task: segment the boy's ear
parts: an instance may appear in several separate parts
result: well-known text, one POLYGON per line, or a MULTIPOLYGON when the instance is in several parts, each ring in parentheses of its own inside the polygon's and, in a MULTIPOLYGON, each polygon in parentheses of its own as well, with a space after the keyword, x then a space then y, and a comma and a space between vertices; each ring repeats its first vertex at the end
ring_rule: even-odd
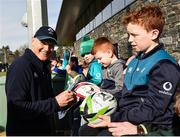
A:
POLYGON ((109 49, 107 50, 108 56, 108 57, 112 57, 113 54, 111 50, 109 49))
POLYGON ((155 29, 153 31, 152 29, 151 36, 152 40, 154 40, 158 38, 159 36, 159 30, 155 29))

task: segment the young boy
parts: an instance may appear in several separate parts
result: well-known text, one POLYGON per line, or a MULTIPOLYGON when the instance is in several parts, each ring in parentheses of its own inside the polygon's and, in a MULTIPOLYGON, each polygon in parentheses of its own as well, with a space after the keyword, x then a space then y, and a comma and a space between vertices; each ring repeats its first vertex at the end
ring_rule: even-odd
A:
POLYGON ((159 38, 164 26, 164 19, 163 14, 160 8, 156 5, 151 4, 144 6, 141 10, 132 12, 124 18, 123 23, 126 26, 129 37, 128 41, 131 43, 133 49, 140 53, 128 64, 127 69, 125 76, 123 90, 120 92, 118 101, 119 107, 115 113, 110 116, 99 116, 102 120, 102 122, 92 125, 94 124, 88 125, 92 127, 85 126, 81 127, 80 131, 80 135, 116 135, 136 134, 140 133, 136 125, 133 129, 127 124, 131 124, 137 125, 143 123, 148 123, 154 126, 156 130, 168 131, 172 131, 172 126, 174 112, 173 107, 174 101, 174 97, 176 90, 178 82, 180 79, 180 74, 178 66, 176 62, 163 48, 163 44, 159 44, 159 38), (107 127, 110 126, 109 130, 111 134, 108 132, 107 127), (110 122, 114 122, 112 126, 110 122), (118 129, 118 133, 114 132, 118 129))
POLYGON ((91 52, 95 57, 98 61, 98 62, 102 64, 103 66, 102 78, 103 78, 101 86, 101 90, 114 94, 118 92, 122 89, 123 83, 123 67, 124 63, 123 60, 118 59, 115 54, 115 50, 114 47, 110 41, 105 37, 101 37, 96 40, 95 41, 94 46, 93 44, 92 52, 91 52))

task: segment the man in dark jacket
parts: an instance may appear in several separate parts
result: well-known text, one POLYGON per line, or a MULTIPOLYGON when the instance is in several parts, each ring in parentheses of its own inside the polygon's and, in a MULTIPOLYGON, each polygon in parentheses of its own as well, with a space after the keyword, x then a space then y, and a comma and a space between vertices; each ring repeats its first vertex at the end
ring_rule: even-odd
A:
POLYGON ((6 86, 7 104, 8 112, 7 119, 6 134, 11 136, 18 135, 51 135, 51 122, 50 122, 52 114, 62 109, 74 100, 74 94, 68 91, 64 91, 55 97, 54 98, 51 84, 51 80, 48 59, 53 53, 54 45, 57 44, 57 36, 55 31, 51 28, 47 26, 42 26, 36 33, 32 39, 32 49, 26 49, 24 55, 15 60, 9 68, 7 73, 6 86))

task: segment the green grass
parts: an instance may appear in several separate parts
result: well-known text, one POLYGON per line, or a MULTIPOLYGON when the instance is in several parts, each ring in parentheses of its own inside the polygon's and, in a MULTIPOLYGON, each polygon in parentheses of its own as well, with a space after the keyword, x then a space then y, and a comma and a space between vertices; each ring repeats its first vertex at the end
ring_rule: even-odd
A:
POLYGON ((0 78, 2 76, 6 76, 6 72, 0 72, 0 78))

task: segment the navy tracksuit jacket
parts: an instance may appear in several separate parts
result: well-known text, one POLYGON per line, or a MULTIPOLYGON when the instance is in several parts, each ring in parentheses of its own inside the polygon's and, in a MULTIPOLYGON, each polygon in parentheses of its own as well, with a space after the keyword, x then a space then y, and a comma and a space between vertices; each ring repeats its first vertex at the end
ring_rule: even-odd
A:
POLYGON ((50 72, 47 67, 47 62, 43 62, 39 60, 35 54, 30 50, 26 48, 24 55, 14 61, 10 67, 7 74, 6 84, 7 104, 8 108, 7 109, 7 119, 6 134, 12 136, 16 135, 17 136, 22 135, 26 136, 33 135, 51 135, 51 125, 50 118, 53 113, 58 111, 60 108, 55 99, 53 93, 51 83, 51 79, 50 72))
POLYGON ((119 103, 118 101, 119 106, 117 112, 111 115, 111 121, 127 121, 131 122, 135 124, 146 123, 150 123, 155 125, 162 129, 170 129, 172 126, 172 121, 174 113, 173 109, 174 101, 174 97, 178 82, 180 81, 180 70, 174 59, 166 52, 163 49, 163 45, 160 44, 151 51, 144 55, 140 54, 130 62, 127 68, 125 76, 123 89, 121 93, 120 91, 117 96, 119 103))

